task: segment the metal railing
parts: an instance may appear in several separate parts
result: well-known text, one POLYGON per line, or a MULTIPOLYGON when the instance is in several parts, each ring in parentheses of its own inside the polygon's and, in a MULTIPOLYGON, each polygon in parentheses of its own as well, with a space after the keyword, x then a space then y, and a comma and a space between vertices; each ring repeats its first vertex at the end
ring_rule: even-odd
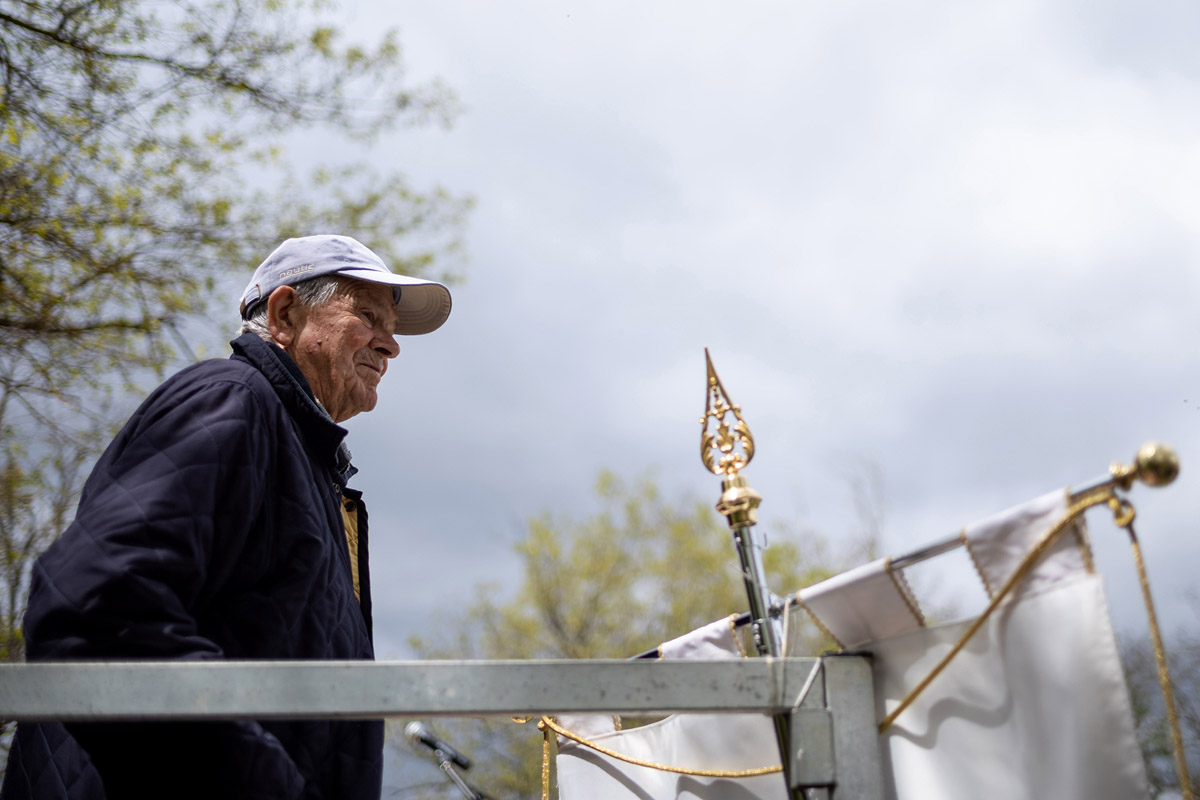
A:
POLYGON ((279 662, 79 662, 0 665, 0 718, 21 721, 109 721, 430 717, 591 713, 657 714, 680 713, 758 713, 789 718, 795 750, 790 765, 793 786, 840 800, 879 800, 883 795, 870 660, 862 655, 819 658, 765 658, 712 661, 571 660, 567 661, 279 662))

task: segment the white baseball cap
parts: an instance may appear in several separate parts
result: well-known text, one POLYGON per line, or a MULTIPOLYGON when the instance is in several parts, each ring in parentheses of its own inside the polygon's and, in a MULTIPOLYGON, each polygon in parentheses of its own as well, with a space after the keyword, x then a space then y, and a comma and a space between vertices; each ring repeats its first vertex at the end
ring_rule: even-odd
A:
POLYGON ((328 275, 338 275, 359 280, 392 286, 397 305, 398 318, 396 334, 417 335, 434 331, 446 321, 451 311, 451 295, 446 286, 436 282, 392 273, 380 257, 360 242, 349 236, 324 234, 286 239, 259 265, 241 297, 240 310, 243 319, 248 318, 257 304, 266 300, 275 289, 281 286, 291 286, 312 278, 328 275))

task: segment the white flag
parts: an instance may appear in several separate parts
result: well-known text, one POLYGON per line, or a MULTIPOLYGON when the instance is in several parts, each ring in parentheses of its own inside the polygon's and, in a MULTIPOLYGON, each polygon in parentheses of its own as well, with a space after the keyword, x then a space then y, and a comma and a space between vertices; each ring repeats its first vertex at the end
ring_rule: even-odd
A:
MULTIPOLYGON (((888 800, 1133 800, 1150 797, 1129 701, 1100 577, 1094 574, 1082 519, 1064 533, 947 666, 881 736, 883 782, 888 800)), ((880 721, 893 711, 959 641, 972 621, 929 626, 901 573, 882 558, 800 592, 804 606, 845 648, 872 652, 877 712, 880 721)), ((610 749, 648 762, 706 769, 744 770, 779 763, 772 721, 762 715, 678 715, 640 729, 616 732, 609 716, 561 717, 560 724, 610 749)), ((628 764, 564 740, 557 760, 561 800, 785 799, 787 795, 780 773, 746 779, 698 778, 628 764)), ((966 528, 962 536, 989 597, 995 595, 1034 545, 1067 514, 1067 492, 1055 492, 966 528)), ((664 657, 732 657, 739 651, 727 620, 720 620, 659 648, 664 657)), ((836 761, 845 764, 856 755, 837 752, 836 761)))
MULTIPOLYGON (((1093 573, 1082 520, 1065 532, 966 645, 881 737, 885 791, 898 800, 961 800, 965 798, 1003 798, 1007 800, 1128 800, 1150 796, 1129 700, 1100 576, 1093 573)), ((901 579, 880 562, 855 572, 801 591, 801 598, 837 639, 873 653, 877 711, 881 720, 893 710, 959 640, 971 621, 925 627, 901 579), (873 605, 881 609, 877 617, 861 610, 873 605)), ((1025 554, 1066 514, 1066 492, 1056 492, 966 528, 966 546, 990 596, 1014 573, 1025 554)))

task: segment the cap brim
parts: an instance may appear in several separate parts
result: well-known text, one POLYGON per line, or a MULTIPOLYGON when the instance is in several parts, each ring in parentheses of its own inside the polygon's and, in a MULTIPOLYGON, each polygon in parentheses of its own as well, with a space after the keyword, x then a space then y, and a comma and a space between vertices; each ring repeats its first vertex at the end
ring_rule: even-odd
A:
POLYGON ((338 271, 339 275, 369 282, 401 287, 400 300, 397 306, 398 318, 395 332, 402 335, 417 335, 429 333, 441 327, 450 314, 452 302, 448 288, 437 282, 381 271, 352 268, 338 271))

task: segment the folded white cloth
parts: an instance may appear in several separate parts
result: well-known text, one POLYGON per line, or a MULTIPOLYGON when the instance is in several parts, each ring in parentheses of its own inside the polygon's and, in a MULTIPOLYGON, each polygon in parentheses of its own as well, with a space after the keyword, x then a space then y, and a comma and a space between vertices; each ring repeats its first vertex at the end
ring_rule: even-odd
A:
MULTIPOLYGON (((897 800, 951 800, 981 796, 1020 800, 1126 800, 1150 796, 1134 726, 1132 712, 1100 576, 1093 574, 1083 521, 1066 530, 966 645, 881 737, 887 792, 897 800)), ((967 527, 963 535, 978 570, 993 598, 1031 549, 1067 514, 1067 493, 1060 490, 967 527)), ((873 653, 877 711, 881 719, 891 712, 961 638, 969 621, 908 631, 864 644, 873 653)))
MULTIPOLYGON (((673 716, 642 727, 616 732, 611 717, 594 715, 559 716, 558 721, 564 728, 619 753, 653 763, 708 770, 739 771, 779 765, 779 753, 771 720, 763 715, 691 714, 673 716)), ((642 800, 786 800, 787 793, 781 772, 747 778, 710 778, 673 773, 626 763, 560 737, 557 764, 559 800, 613 800, 618 797, 642 800)), ((730 621, 726 617, 661 645, 659 651, 664 658, 737 658, 742 656, 730 621)))
POLYGON ((915 601, 901 577, 890 570, 886 559, 879 559, 800 591, 798 596, 810 612, 835 638, 843 648, 856 649, 866 642, 898 634, 918 627, 924 622, 915 601))
POLYGON ((718 659, 744 656, 738 643, 731 618, 722 618, 660 645, 658 650, 660 657, 668 659, 718 659))
MULTIPOLYGON (((967 548, 985 585, 989 597, 994 596, 1015 571, 1028 551, 1067 513, 1067 492, 1059 490, 967 526, 963 532, 967 548)), ((1014 596, 1036 593, 1066 577, 1093 571, 1085 527, 1081 521, 1061 535, 1025 578, 1014 589, 1014 596)))

